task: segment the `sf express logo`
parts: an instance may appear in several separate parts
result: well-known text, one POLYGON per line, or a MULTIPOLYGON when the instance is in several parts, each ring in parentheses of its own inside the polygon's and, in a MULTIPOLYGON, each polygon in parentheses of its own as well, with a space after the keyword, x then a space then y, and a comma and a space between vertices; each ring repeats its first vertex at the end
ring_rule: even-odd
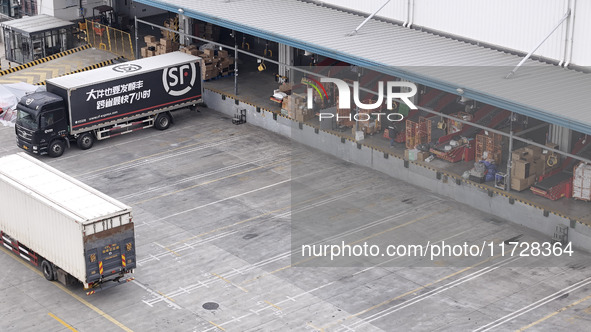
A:
POLYGON ((179 96, 183 95, 191 90, 195 83, 197 76, 197 72, 196 68, 195 63, 190 63, 179 66, 167 68, 163 71, 163 75, 162 79, 164 88, 167 93, 173 96, 179 96))

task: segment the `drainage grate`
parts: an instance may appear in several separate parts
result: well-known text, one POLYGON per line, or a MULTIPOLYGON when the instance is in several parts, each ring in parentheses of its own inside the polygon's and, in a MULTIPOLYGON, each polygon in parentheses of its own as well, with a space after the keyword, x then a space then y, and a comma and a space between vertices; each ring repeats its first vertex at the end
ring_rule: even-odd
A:
POLYGON ((219 304, 218 304, 214 302, 207 302, 203 304, 202 307, 207 310, 215 310, 219 308, 219 304))

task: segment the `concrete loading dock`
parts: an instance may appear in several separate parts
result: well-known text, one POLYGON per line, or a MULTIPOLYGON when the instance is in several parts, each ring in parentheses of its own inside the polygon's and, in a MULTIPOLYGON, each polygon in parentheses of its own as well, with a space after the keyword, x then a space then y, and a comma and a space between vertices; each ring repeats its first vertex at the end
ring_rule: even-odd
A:
MULTIPOLYGON (((456 330, 517 329, 530 326, 536 330, 586 330, 589 280, 584 265, 587 255, 528 261, 500 257, 483 264, 484 259, 466 260, 464 266, 452 266, 444 259, 435 261, 438 267, 421 267, 390 262, 379 266, 354 268, 304 267, 290 259, 290 215, 311 213, 342 227, 352 229, 360 221, 371 227, 350 234, 347 240, 354 242, 362 239, 389 243, 403 234, 416 234, 418 243, 426 240, 459 243, 466 239, 481 244, 483 240, 503 241, 522 234, 521 242, 546 241, 547 237, 363 167, 337 161, 331 157, 249 124, 234 127, 227 116, 207 109, 199 113, 181 112, 175 127, 166 132, 140 131, 135 135, 98 143, 92 151, 72 150, 60 159, 43 159, 53 166, 133 207, 135 214, 138 262, 136 281, 100 296, 86 297, 76 288, 55 287, 27 268, 23 261, 7 253, 0 255, 0 262, 10 276, 1 292, 8 305, 2 306, 5 319, 0 325, 4 329, 46 328, 52 330, 63 328, 48 312, 74 328, 84 330, 127 328, 133 330, 309 330, 337 331, 351 329, 368 331, 389 330, 394 326, 407 330, 456 330), (296 185, 306 178, 316 184, 313 204, 292 207, 294 195, 301 194, 296 185), (352 218, 340 218, 330 205, 354 202, 348 214, 352 218), (358 195, 341 189, 356 186, 358 195), (367 218, 369 210, 375 218, 367 218)), ((0 137, 3 142, 13 141, 13 129, 1 126, 0 137)), ((17 152, 16 146, 2 145, 1 155, 17 152)))

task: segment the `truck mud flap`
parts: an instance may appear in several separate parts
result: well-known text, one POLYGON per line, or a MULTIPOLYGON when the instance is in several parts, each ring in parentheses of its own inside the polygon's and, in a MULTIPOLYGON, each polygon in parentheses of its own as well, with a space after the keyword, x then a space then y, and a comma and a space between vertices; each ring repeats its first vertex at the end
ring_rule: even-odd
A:
POLYGON ((116 281, 112 280, 101 284, 95 288, 92 288, 92 290, 87 291, 86 295, 88 296, 104 290, 109 289, 114 287, 134 280, 134 276, 129 278, 116 281))

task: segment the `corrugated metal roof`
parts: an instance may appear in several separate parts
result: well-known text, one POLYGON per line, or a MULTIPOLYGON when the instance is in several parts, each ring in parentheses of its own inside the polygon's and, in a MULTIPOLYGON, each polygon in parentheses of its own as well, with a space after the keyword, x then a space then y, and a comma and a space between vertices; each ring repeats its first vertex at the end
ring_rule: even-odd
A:
POLYGON ((370 20, 355 36, 347 36, 365 17, 297 0, 242 0, 238 1, 184 0, 136 0, 141 3, 175 12, 181 7, 187 16, 309 51, 457 94, 456 89, 462 88, 466 97, 586 133, 591 134, 591 75, 532 60, 528 60, 511 79, 504 78, 523 57, 424 32, 410 29, 384 21, 370 20))
POLYGON ((61 19, 43 14, 40 15, 13 20, 0 23, 0 26, 23 33, 27 34, 66 27, 75 25, 72 22, 61 19))
POLYGON ((88 186, 24 153, 18 153, 0 158, 0 177, 5 177, 19 184, 20 189, 33 195, 38 195, 39 199, 48 201, 58 210, 71 215, 80 223, 86 224, 114 214, 132 211, 130 207, 93 189, 88 186))

